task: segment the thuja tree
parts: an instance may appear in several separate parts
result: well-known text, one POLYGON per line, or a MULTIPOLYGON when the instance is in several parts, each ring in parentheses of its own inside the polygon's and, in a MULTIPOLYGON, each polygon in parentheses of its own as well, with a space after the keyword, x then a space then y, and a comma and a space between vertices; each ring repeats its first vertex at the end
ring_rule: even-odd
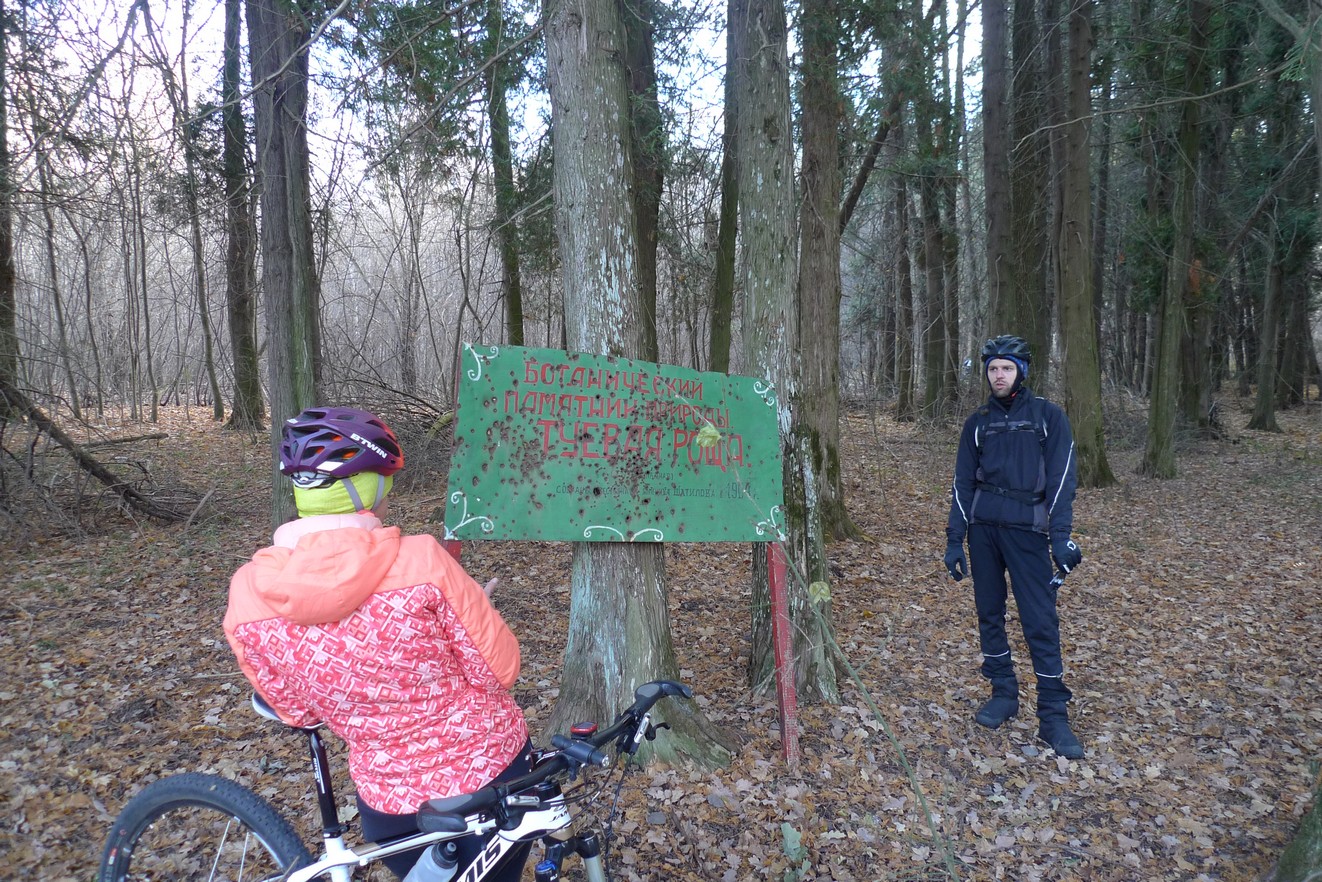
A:
MULTIPOLYGON (((319 278, 314 257, 307 130, 308 88, 308 50, 311 34, 309 10, 281 0, 250 0, 246 3, 258 165, 263 180, 260 237, 268 330, 273 449, 284 420, 317 402, 320 352, 319 319, 319 278)), ((296 516, 288 481, 282 479, 272 457, 273 523, 278 525, 296 516)))
MULTIPOLYGON (((796 414, 801 393, 795 295, 796 282, 794 152, 790 107, 786 15, 783 0, 739 0, 732 6, 732 38, 736 40, 735 99, 738 110, 739 212, 743 249, 741 258, 745 303, 742 327, 746 370, 766 377, 774 385, 785 464, 786 541, 794 574, 789 583, 796 689, 804 698, 838 701, 838 682, 831 654, 830 605, 820 592, 821 608, 814 609, 809 585, 825 581, 826 564, 821 523, 809 505, 809 495, 816 489, 815 462, 808 429, 796 414)), ((774 666, 769 595, 764 556, 755 555, 753 581, 753 645, 750 657, 750 677, 755 688, 768 686, 774 666)))
MULTIPOLYGON (((586 0, 572 5, 550 0, 544 10, 554 149, 553 190, 564 282, 565 337, 570 350, 638 359, 644 351, 635 204, 631 197, 633 170, 627 73, 618 62, 627 41, 620 6, 611 0, 586 0)), ((670 632, 663 546, 655 543, 577 543, 573 551, 570 612, 561 693, 546 727, 555 732, 580 719, 609 719, 630 702, 635 687, 654 678, 678 678, 679 669, 670 632)), ((673 701, 659 711, 672 728, 667 738, 655 741, 650 748, 665 759, 680 753, 703 764, 725 764, 730 754, 722 736, 691 702, 673 701)))

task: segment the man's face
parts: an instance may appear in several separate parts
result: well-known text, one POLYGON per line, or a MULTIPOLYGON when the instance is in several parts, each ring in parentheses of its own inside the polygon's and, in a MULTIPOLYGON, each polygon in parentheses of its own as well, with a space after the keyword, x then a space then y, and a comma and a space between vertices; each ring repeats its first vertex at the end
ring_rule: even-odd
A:
POLYGON ((1014 362, 1008 359, 994 358, 987 362, 987 380, 993 395, 998 398, 1004 398, 1010 394, 1018 375, 1018 368, 1014 362))

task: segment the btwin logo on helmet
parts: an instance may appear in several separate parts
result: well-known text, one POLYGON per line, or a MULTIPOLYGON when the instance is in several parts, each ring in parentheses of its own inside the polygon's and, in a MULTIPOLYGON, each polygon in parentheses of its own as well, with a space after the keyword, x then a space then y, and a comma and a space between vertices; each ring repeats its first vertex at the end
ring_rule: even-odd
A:
POLYGON ((350 433, 350 438, 364 447, 375 453, 383 459, 387 459, 390 457, 385 450, 379 446, 369 441, 356 433, 350 433))

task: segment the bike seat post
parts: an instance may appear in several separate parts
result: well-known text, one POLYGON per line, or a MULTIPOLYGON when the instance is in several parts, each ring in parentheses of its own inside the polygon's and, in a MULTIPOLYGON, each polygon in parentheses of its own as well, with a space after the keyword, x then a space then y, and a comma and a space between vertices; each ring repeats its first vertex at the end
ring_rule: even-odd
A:
POLYGON ((314 774, 316 782, 318 804, 322 820, 323 838, 328 839, 339 837, 345 832, 346 828, 339 820, 338 812, 325 743, 317 729, 307 731, 314 774))

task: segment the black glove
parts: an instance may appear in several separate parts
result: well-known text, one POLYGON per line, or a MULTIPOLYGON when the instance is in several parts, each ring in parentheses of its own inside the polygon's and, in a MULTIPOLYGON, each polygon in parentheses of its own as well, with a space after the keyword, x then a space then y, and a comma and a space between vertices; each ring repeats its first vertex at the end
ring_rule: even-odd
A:
POLYGON ((1080 548, 1074 541, 1067 538, 1051 540, 1051 555, 1057 567, 1061 573, 1068 574, 1082 562, 1082 554, 1080 548))
POLYGON ((944 563, 951 577, 956 581, 960 581, 968 570, 968 566, 962 542, 952 542, 948 542, 944 558, 944 563))

